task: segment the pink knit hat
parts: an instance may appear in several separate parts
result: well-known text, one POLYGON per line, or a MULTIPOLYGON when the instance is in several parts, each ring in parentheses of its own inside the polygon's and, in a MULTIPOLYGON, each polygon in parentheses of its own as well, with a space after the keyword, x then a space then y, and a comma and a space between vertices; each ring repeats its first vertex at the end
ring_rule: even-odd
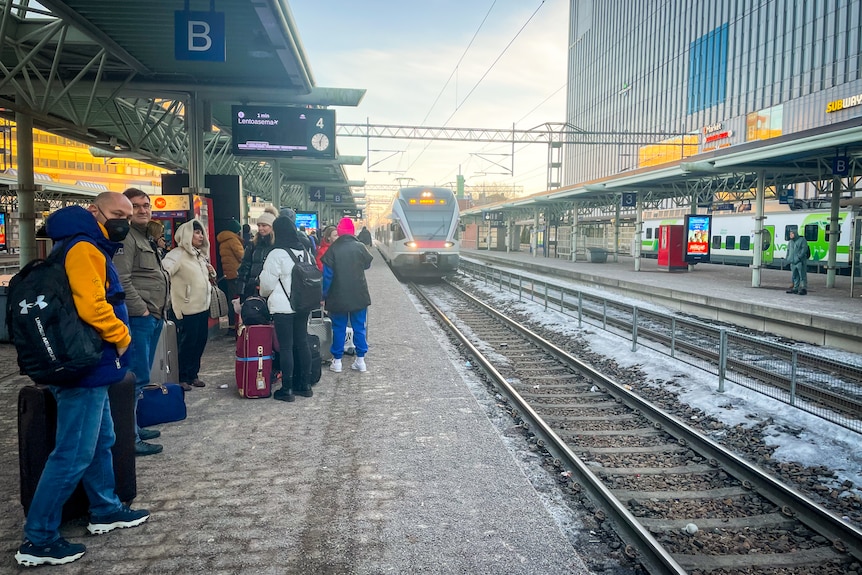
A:
POLYGON ((353 221, 349 218, 346 217, 341 219, 337 225, 337 231, 339 236, 346 235, 354 235, 355 229, 353 221))

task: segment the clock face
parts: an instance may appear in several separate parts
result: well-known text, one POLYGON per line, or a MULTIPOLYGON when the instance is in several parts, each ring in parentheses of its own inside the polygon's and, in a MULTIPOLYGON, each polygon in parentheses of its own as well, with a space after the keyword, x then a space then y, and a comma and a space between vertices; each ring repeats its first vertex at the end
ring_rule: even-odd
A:
POLYGON ((313 135, 311 139, 311 143, 314 148, 319 151, 324 151, 330 146, 329 139, 324 133, 318 133, 313 135))

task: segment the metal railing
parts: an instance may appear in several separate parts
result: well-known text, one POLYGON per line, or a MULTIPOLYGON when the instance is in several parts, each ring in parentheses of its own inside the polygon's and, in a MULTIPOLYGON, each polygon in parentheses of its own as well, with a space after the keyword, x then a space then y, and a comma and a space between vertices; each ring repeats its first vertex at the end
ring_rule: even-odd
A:
POLYGON ((698 368, 717 377, 717 391, 723 392, 727 381, 743 386, 857 432, 862 432, 862 367, 830 359, 730 329, 618 302, 618 300, 509 271, 478 264, 462 259, 459 272, 472 276, 499 290, 517 294, 519 301, 529 300, 576 319, 580 328, 585 322, 631 341, 632 352, 643 346, 698 368))

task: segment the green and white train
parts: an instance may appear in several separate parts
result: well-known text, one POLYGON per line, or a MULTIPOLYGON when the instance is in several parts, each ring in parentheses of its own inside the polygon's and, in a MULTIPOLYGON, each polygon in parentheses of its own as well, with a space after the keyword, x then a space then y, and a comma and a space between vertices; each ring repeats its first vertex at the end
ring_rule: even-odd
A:
MULTIPOLYGON (((818 210, 765 212, 763 244, 763 265, 770 267, 787 267, 785 260, 789 233, 792 229, 807 239, 810 248, 812 264, 827 260, 829 245, 830 210, 818 210)), ((753 261, 755 234, 755 224, 754 213, 750 212, 713 213, 710 236, 710 262, 735 265, 749 265, 753 261)), ((842 208, 839 213, 839 234, 836 252, 836 264, 838 268, 849 268, 850 262, 850 245, 859 245, 859 236, 853 242, 854 226, 854 215, 851 209, 842 208)), ((659 226, 664 225, 684 225, 684 217, 644 219, 641 246, 641 257, 654 258, 658 255, 659 226)))

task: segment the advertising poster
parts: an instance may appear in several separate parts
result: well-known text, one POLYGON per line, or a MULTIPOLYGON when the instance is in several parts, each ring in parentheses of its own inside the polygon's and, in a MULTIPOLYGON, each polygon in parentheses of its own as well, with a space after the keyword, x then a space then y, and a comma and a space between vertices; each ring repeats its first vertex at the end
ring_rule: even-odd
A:
POLYGON ((7 248, 6 229, 6 213, 0 211, 0 250, 4 250, 7 248))
POLYGON ((306 231, 317 230, 319 226, 318 223, 318 212, 300 211, 296 211, 296 225, 298 230, 301 225, 305 227, 306 231))
POLYGON ((685 216, 685 232, 686 236, 685 251, 685 261, 691 263, 703 262, 709 261, 710 251, 710 233, 711 215, 690 215, 685 216))

